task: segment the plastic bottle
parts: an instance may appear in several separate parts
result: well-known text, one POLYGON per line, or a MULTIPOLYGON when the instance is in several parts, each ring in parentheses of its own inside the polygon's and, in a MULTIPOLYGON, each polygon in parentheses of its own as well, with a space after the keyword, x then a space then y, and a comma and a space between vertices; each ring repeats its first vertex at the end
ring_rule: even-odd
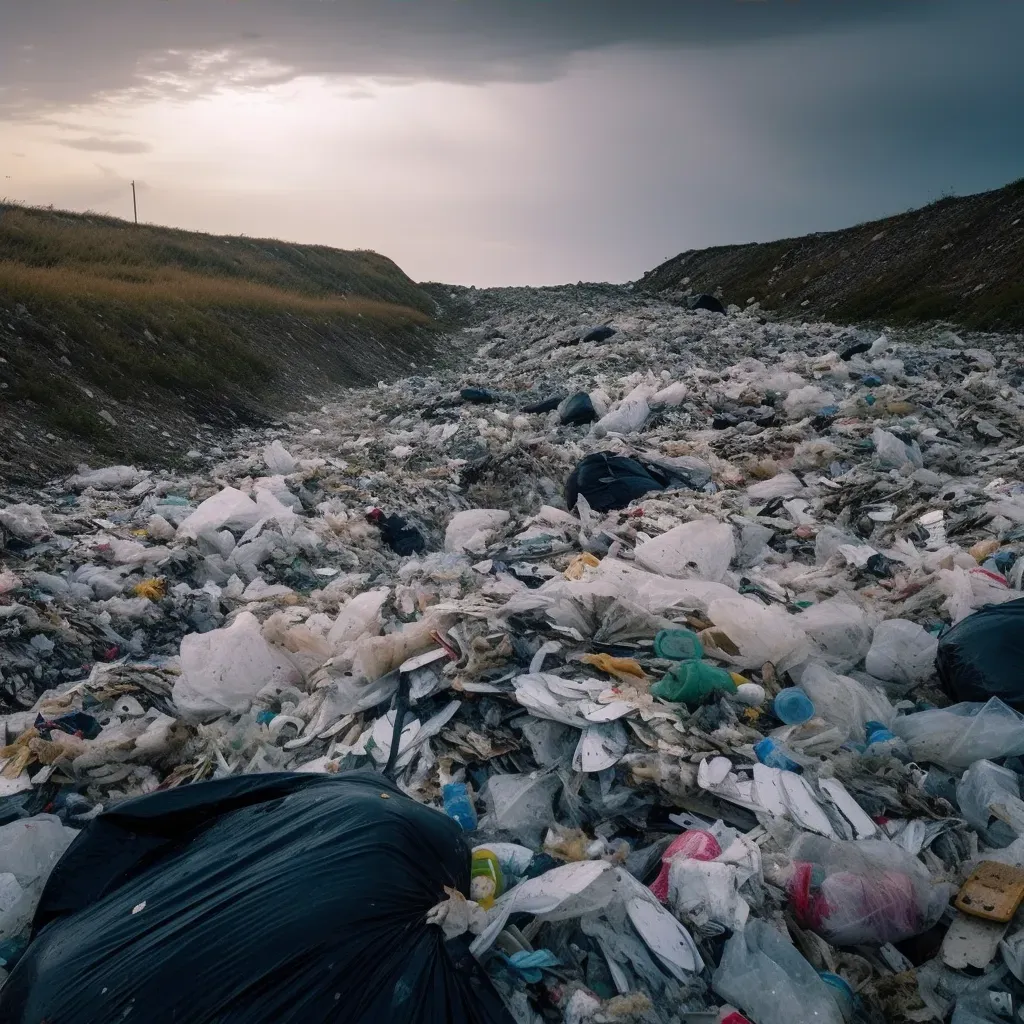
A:
POLYGON ((667 848, 662 856, 662 868, 657 878, 650 886, 652 893, 663 903, 668 900, 669 888, 669 873, 672 860, 678 857, 701 861, 712 861, 722 853, 721 846, 713 834, 704 830, 693 829, 685 832, 675 839, 667 848))
POLYGON ((866 722, 865 730, 867 742, 865 753, 871 755, 887 755, 895 757, 906 762, 912 761, 912 755, 905 741, 895 735, 882 723, 875 721, 866 722))
POLYGON ((765 738, 754 746, 755 753, 759 761, 767 766, 800 774, 803 772, 803 768, 785 748, 770 738, 765 738))
POLYGON ((497 856, 491 851, 484 848, 473 851, 471 869, 471 887, 470 898, 488 911, 504 890, 504 876, 497 856))
POLYGON ((684 703, 693 707, 699 706, 713 693, 719 691, 735 695, 738 683, 746 682, 740 677, 736 677, 724 669, 702 661, 690 660, 678 663, 657 683, 651 687, 650 694, 671 702, 684 703))
POLYGON ((697 634, 691 630, 679 628, 659 631, 654 638, 654 654, 659 658, 681 661, 688 660, 700 660, 703 656, 703 647, 697 634))
POLYGON ((443 786, 442 793, 445 813, 458 822, 464 831, 472 831, 476 829, 478 821, 475 807, 467 785, 461 782, 452 782, 443 786))
POLYGON ((803 691, 795 687, 791 687, 782 690, 774 699, 773 708, 776 717, 786 725, 797 725, 808 721, 814 716, 815 710, 813 702, 803 691))

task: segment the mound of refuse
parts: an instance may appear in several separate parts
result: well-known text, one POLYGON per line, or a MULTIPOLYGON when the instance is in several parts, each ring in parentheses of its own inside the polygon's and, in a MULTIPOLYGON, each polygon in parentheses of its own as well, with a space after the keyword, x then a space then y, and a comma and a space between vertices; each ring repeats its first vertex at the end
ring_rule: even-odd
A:
POLYGON ((593 1024, 776 1024, 1011 1020, 1024 1000, 1024 679, 1016 663, 1024 598, 1023 354, 1016 339, 938 333, 900 340, 832 325, 764 323, 752 312, 671 306, 614 288, 469 292, 475 323, 451 341, 465 365, 350 393, 281 427, 229 435, 182 470, 89 466, 41 490, 0 495, 0 1015, 4 1021, 442 1021, 593 1024))

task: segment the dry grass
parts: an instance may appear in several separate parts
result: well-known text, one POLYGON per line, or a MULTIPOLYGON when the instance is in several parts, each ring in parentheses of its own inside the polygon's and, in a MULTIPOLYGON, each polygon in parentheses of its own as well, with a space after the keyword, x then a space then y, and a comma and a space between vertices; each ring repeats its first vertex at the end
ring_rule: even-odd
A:
MULTIPOLYGON (((200 295, 185 279, 192 275, 268 287, 282 293, 331 300, 362 298, 416 309, 429 314, 434 310, 430 299, 390 260, 374 252, 342 250, 245 237, 230 238, 146 225, 137 225, 94 214, 75 214, 0 204, 0 260, 39 269, 76 271, 103 278, 141 284, 172 282, 200 295)), ((264 297, 281 309, 279 298, 264 297)))
POLYGON ((243 238, 227 238, 128 223, 111 218, 0 205, 0 433, 5 412, 17 422, 63 433, 108 458, 126 459, 128 447, 151 456, 165 452, 159 428, 152 440, 128 424, 173 427, 179 421, 223 425, 262 421, 336 387, 373 382, 437 357, 436 302, 387 258, 375 253, 243 238), (97 415, 107 405, 116 411, 117 430, 97 415))
POLYGON ((13 301, 42 300, 74 300, 99 303, 112 302, 141 309, 165 306, 281 311, 318 317, 349 318, 360 316, 383 320, 404 320, 425 324, 429 318, 421 311, 370 298, 308 295, 269 285, 237 278, 214 277, 175 268, 137 268, 105 264, 91 270, 64 266, 46 267, 28 266, 8 260, 0 260, 0 292, 13 301))

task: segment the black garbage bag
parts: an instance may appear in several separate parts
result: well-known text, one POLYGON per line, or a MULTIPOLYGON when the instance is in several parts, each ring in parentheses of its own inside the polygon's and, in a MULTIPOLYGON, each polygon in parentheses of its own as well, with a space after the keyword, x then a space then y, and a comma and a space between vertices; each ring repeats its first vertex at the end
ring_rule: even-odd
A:
POLYGON ((854 341, 843 350, 840 354, 840 358, 844 361, 849 361, 856 355, 868 352, 872 346, 872 342, 868 341, 854 341))
POLYGON ((614 336, 618 333, 617 329, 607 325, 603 325, 584 332, 580 339, 581 343, 594 342, 602 342, 607 340, 614 336))
POLYGON ((963 619, 939 639, 936 667, 943 690, 954 700, 976 702, 996 697, 1008 704, 1024 709, 1024 598, 1005 603, 985 607, 963 619))
POLYGON ((472 404, 493 404, 499 400, 498 396, 490 390, 483 388, 467 387, 460 390, 460 397, 465 401, 472 404))
POLYGON ((578 498, 582 494, 593 509, 602 512, 626 507, 631 501, 653 491, 664 490, 669 484, 669 476, 655 467, 648 467, 633 458, 601 452, 589 455, 579 462, 567 479, 565 490, 566 505, 570 510, 575 508, 578 498))
POLYGON ((183 787, 128 801, 94 819, 65 852, 46 885, 33 927, 33 940, 0 993, 0 1019, 7 1024, 87 1024, 132 1020, 154 1024, 321 1024, 513 1024, 495 991, 461 939, 446 943, 440 927, 424 924, 426 911, 445 898, 445 885, 469 893, 471 854, 457 822, 407 797, 387 778, 363 770, 334 776, 292 773, 243 776, 183 787))
POLYGON ((582 425, 596 421, 599 417, 588 392, 578 392, 567 399, 561 410, 560 416, 562 425, 582 425))
POLYGON ((397 554, 404 556, 422 553, 426 550, 426 541, 420 530, 404 518, 396 514, 386 515, 379 509, 373 509, 366 517, 379 527, 383 542, 397 554))
POLYGON ((705 310, 723 314, 726 314, 726 309, 722 302, 713 296, 708 294, 700 294, 689 301, 689 309, 694 310, 705 310))
POLYGON ((567 397, 563 394, 559 394, 524 407, 521 411, 527 414, 545 413, 555 410, 567 397))

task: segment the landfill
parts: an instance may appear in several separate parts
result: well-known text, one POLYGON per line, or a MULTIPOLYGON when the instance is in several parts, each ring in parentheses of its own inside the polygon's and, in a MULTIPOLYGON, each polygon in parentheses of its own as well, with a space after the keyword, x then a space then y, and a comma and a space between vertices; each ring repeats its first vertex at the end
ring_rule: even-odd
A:
POLYGON ((527 1024, 808 1024, 1024 1021, 1024 591, 1024 352, 1020 337, 961 335, 942 327, 897 333, 769 319, 756 305, 672 304, 608 286, 460 291, 471 324, 452 336, 448 366, 358 391, 269 427, 227 434, 176 469, 84 465, 70 478, 0 497, 0 1017, 4 1020, 130 1020, 210 1020, 457 1020, 527 1024))

